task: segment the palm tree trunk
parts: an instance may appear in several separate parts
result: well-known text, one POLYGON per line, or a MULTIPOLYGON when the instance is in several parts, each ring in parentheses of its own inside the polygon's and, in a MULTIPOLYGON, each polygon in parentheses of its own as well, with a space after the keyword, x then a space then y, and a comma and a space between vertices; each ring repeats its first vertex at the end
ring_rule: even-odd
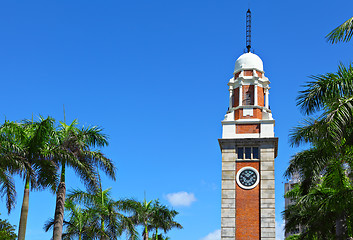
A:
POLYGON ((336 239, 339 240, 343 240, 345 239, 346 231, 347 230, 346 227, 346 221, 344 213, 342 213, 336 221, 336 239))
POLYGON ((147 226, 147 221, 145 224, 145 229, 144 240, 148 240, 149 238, 149 237, 148 234, 149 236, 147 226))
POLYGON ((147 221, 145 224, 145 228, 143 236, 143 240, 148 240, 148 234, 147 225, 147 221))
POLYGON ((108 238, 106 238, 104 229, 105 227, 104 219, 102 217, 101 222, 101 228, 102 236, 101 240, 105 240, 108 238))
POLYGON ((26 229, 28 212, 29 206, 29 187, 30 185, 29 178, 27 175, 26 179, 24 192, 22 208, 21 209, 21 213, 19 226, 18 235, 18 240, 25 240, 26 229))
POLYGON ((61 240, 62 238, 63 223, 64 211, 65 196, 66 192, 65 175, 65 163, 63 163, 62 168, 61 177, 61 181, 58 187, 57 194, 56 202, 56 206, 54 220, 53 239, 54 240, 61 240))
POLYGON ((156 240, 158 240, 158 228, 156 228, 156 234, 155 232, 156 238, 156 240))

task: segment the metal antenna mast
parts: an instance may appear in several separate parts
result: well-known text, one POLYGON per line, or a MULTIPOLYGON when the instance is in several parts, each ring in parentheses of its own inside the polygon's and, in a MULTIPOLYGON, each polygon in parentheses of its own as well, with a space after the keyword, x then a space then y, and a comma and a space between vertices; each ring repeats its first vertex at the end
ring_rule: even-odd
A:
POLYGON ((246 14, 246 44, 247 52, 250 52, 251 50, 251 12, 249 8, 246 14))

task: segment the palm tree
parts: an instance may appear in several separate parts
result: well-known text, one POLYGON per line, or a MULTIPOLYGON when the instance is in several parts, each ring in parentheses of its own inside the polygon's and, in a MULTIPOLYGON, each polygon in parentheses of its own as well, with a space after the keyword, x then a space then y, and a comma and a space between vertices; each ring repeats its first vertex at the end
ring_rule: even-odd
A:
MULTIPOLYGON (((15 196, 9 192, 11 190, 11 178, 5 173, 20 173, 25 181, 25 187, 19 227, 18 238, 20 240, 24 240, 25 236, 28 212, 29 200, 29 193, 30 189, 41 189, 47 187, 54 189, 57 183, 57 166, 52 160, 52 156, 48 145, 54 129, 53 124, 54 120, 49 117, 45 119, 41 118, 37 121, 25 121, 18 123, 6 121, 1 127, 0 131, 2 136, 1 158, 5 160, 1 165, 6 165, 5 171, 2 170, 1 178, 6 189, 9 189, 7 196, 15 196)), ((10 203, 9 207, 14 199, 10 197, 10 203)))
MULTIPOLYGON (((353 214, 352 200, 353 198, 353 186, 350 175, 346 172, 348 165, 342 165, 342 158, 331 159, 325 168, 325 172, 319 181, 304 194, 300 183, 292 190, 285 195, 295 202, 284 211, 284 216, 286 220, 286 232, 290 232, 296 229, 299 224, 302 230, 299 239, 346 239, 353 236, 352 226, 353 214)), ((351 166, 352 160, 347 159, 351 166)))
MULTIPOLYGON (((313 81, 308 82, 303 91, 301 91, 297 99, 297 103, 305 115, 311 115, 317 113, 322 114, 317 118, 310 118, 291 132, 291 139, 292 145, 300 145, 304 143, 311 143, 311 148, 294 155, 285 174, 287 176, 299 173, 301 180, 297 187, 287 194, 295 203, 283 212, 286 219, 286 231, 294 230, 299 224, 304 231, 294 239, 345 239, 353 234, 351 225, 353 213, 351 205, 352 193, 352 175, 353 119, 353 69, 351 64, 347 67, 340 63, 337 72, 322 75, 312 76, 313 81)), ((350 18, 326 36, 327 40, 332 43, 345 42, 350 41, 353 34, 353 18, 350 18)))
POLYGON ((170 240, 170 237, 164 236, 162 235, 164 234, 161 234, 157 235, 153 234, 151 239, 150 237, 149 240, 157 240, 155 239, 160 240, 170 240))
POLYGON ((77 126, 78 122, 75 120, 69 125, 60 121, 60 127, 56 132, 53 144, 53 150, 56 154, 55 159, 61 167, 61 174, 60 183, 58 187, 55 214, 54 218, 53 239, 56 240, 60 240, 62 236, 63 223, 64 207, 66 190, 65 175, 65 170, 67 166, 72 167, 75 171, 88 187, 93 188, 97 188, 97 183, 96 172, 94 166, 97 166, 113 179, 115 180, 115 168, 111 160, 104 156, 100 151, 90 149, 93 147, 100 147, 108 145, 107 137, 102 133, 102 129, 96 126, 85 128, 78 128, 77 126))
POLYGON ((153 214, 153 205, 152 201, 147 202, 145 198, 143 202, 140 202, 133 199, 127 199, 120 201, 120 205, 121 209, 132 214, 131 217, 132 222, 137 225, 143 226, 143 233, 142 231, 143 240, 148 240, 149 238, 149 232, 150 220, 153 214))
POLYGON ((2 162, 0 162, 0 195, 2 196, 6 196, 6 205, 8 212, 9 213, 10 213, 12 208, 15 206, 16 194, 15 186, 14 181, 12 175, 8 170, 8 166, 3 166, 6 165, 2 162))
POLYGON ((310 240, 316 238, 322 239, 322 235, 329 239, 330 234, 334 234, 335 238, 340 239, 348 234, 350 230, 345 227, 349 221, 350 213, 336 207, 336 205, 347 206, 347 202, 351 198, 336 198, 339 196, 345 196, 347 188, 341 187, 337 193, 339 180, 341 179, 343 183, 342 173, 346 171, 345 167, 352 169, 351 161, 353 142, 353 68, 351 64, 347 67, 341 64, 336 73, 329 73, 324 75, 312 76, 313 81, 308 83, 297 99, 303 113, 307 115, 311 115, 319 112, 322 114, 317 118, 310 118, 305 120, 303 124, 293 129, 291 133, 291 139, 292 145, 300 145, 303 143, 310 143, 312 147, 297 154, 293 157, 287 170, 285 175, 289 176, 294 173, 299 173, 301 177, 298 193, 294 197, 297 206, 294 205, 287 209, 284 215, 287 220, 286 228, 290 229, 294 227, 291 223, 290 219, 294 219, 292 223, 300 223, 304 230, 303 236, 306 234, 310 240), (336 199, 335 204, 330 204, 329 199, 336 199), (314 218, 317 224, 309 221, 314 218), (315 218, 309 216, 315 213, 315 218), (336 184, 330 184, 330 182, 336 182, 336 184), (335 169, 335 171, 328 171, 331 169, 335 169), (331 224, 329 228, 326 224, 331 224))
POLYGON ((155 230, 154 236, 155 240, 160 240, 162 236, 158 235, 158 229, 161 229, 166 233, 173 228, 175 228, 182 229, 183 227, 178 222, 174 221, 175 216, 179 213, 178 212, 174 210, 170 210, 167 206, 163 205, 162 206, 158 200, 157 199, 154 203, 153 207, 153 211, 150 222, 150 228, 155 230))
MULTIPOLYGON (((69 221, 64 221, 64 225, 66 229, 65 233, 63 233, 62 238, 64 240, 69 240, 73 238, 77 238, 80 240, 91 239, 91 232, 90 225, 92 217, 92 213, 87 209, 83 209, 78 205, 76 205, 71 201, 67 199, 65 203, 65 209, 69 214, 69 221)), ((53 228, 54 224, 54 219, 51 219, 45 223, 44 230, 47 232, 53 228)))
POLYGON ((12 176, 15 174, 20 174, 25 172, 27 167, 31 173, 31 166, 27 163, 25 159, 14 157, 16 155, 13 154, 14 150, 14 142, 11 134, 7 131, 11 123, 7 121, 0 128, 0 188, 0 192, 1 196, 6 196, 6 206, 9 214, 15 205, 16 197, 16 193, 14 181, 12 176))
POLYGON ((297 101, 297 104, 305 115, 312 115, 316 113, 323 113, 316 119, 310 119, 306 121, 304 125, 295 128, 291 135, 292 145, 298 145, 304 142, 310 142, 322 139, 322 134, 337 144, 343 139, 347 129, 353 121, 353 67, 351 63, 347 68, 342 64, 340 64, 337 72, 314 76, 310 77, 315 81, 310 81, 304 86, 306 90, 300 91, 297 101))
POLYGON ((326 37, 327 39, 330 43, 347 42, 351 40, 353 33, 353 17, 352 17, 339 26, 329 33, 326 37))
POLYGON ((153 229, 155 230, 154 239, 158 240, 157 239, 163 237, 158 234, 158 229, 162 229, 165 233, 174 228, 182 228, 182 226, 173 219, 179 213, 174 210, 170 210, 165 206, 160 204, 158 200, 152 201, 147 202, 145 198, 143 202, 137 201, 133 199, 127 199, 120 202, 121 209, 127 212, 131 213, 131 219, 135 224, 143 227, 142 235, 144 240, 149 240, 149 232, 153 229))
POLYGON ((120 206, 119 207, 120 202, 115 201, 111 198, 110 193, 110 188, 102 191, 101 187, 94 191, 87 192, 80 190, 73 190, 68 196, 68 200, 77 203, 84 205, 91 215, 89 226, 90 230, 90 235, 92 238, 103 239, 109 239, 114 240, 124 232, 126 232, 129 238, 133 239, 137 238, 137 234, 135 230, 134 226, 130 219, 119 212, 120 206))

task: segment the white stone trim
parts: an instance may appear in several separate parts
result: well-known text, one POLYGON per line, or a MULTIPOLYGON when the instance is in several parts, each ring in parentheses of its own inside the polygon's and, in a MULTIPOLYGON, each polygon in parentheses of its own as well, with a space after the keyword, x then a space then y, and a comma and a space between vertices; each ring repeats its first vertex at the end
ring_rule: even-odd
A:
POLYGON ((264 71, 258 68, 253 67, 251 68, 247 67, 249 68, 243 68, 239 69, 236 71, 234 71, 234 75, 241 71, 248 70, 256 70, 264 74, 264 71))
POLYGON ((274 125, 275 121, 274 119, 237 119, 239 120, 235 120, 229 121, 223 120, 222 123, 223 125, 228 124, 238 124, 245 123, 243 124, 256 123, 273 123, 274 125))
POLYGON ((229 111, 232 107, 233 109, 233 90, 234 92, 233 87, 230 87, 229 90, 229 111))
POLYGON ((265 110, 263 109, 267 110, 266 108, 262 106, 249 105, 245 105, 243 106, 239 106, 232 108, 233 111, 238 109, 251 108, 265 110))
POLYGON ((258 95, 257 88, 258 84, 255 83, 254 86, 254 105, 257 106, 258 104, 258 95))
POLYGON ((252 189, 256 187, 260 181, 260 177, 259 173, 255 168, 248 166, 246 167, 244 167, 240 169, 237 173, 236 178, 237 184, 242 188, 247 190, 252 189), (242 172, 246 170, 250 170, 254 171, 257 177, 257 179, 254 185, 250 186, 245 186, 240 182, 239 177, 241 173, 242 172))
POLYGON ((268 110, 269 106, 269 88, 265 88, 265 108, 267 108, 268 110))
POLYGON ((232 79, 229 81, 228 86, 232 86, 235 88, 239 87, 241 85, 250 85, 255 84, 259 86, 264 88, 268 87, 270 82, 268 79, 269 78, 262 78, 250 76, 241 76, 243 77, 238 77, 236 80, 232 79))
POLYGON ((235 162, 236 154, 234 147, 227 149, 222 149, 222 193, 221 212, 221 240, 231 239, 235 239, 235 226, 236 204, 236 183, 235 178, 236 174, 236 166, 235 162))
POLYGON ((244 138, 260 138, 260 134, 258 133, 249 133, 247 134, 234 134, 230 137, 229 138, 237 139, 244 138))
POLYGON ((243 116, 253 116, 253 108, 243 108, 243 116))
POLYGON ((242 84, 240 84, 239 87, 239 102, 238 106, 242 106, 242 92, 243 94, 242 89, 242 84))

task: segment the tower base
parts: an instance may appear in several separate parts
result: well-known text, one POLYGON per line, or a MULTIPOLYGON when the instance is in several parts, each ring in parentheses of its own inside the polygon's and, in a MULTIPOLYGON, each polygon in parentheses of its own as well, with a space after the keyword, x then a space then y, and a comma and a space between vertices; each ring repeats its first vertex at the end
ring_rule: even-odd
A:
POLYGON ((278 138, 245 138, 241 139, 218 139, 222 153, 222 194, 221 217, 221 240, 253 240, 257 239, 266 240, 275 240, 275 193, 274 160, 277 156, 278 138), (237 182, 236 178, 238 171, 247 166, 255 169, 259 172, 260 179, 259 183, 253 189, 243 189, 237 182), (249 148, 258 150, 258 153, 252 153, 250 159, 241 152, 245 149, 248 150, 249 148))

